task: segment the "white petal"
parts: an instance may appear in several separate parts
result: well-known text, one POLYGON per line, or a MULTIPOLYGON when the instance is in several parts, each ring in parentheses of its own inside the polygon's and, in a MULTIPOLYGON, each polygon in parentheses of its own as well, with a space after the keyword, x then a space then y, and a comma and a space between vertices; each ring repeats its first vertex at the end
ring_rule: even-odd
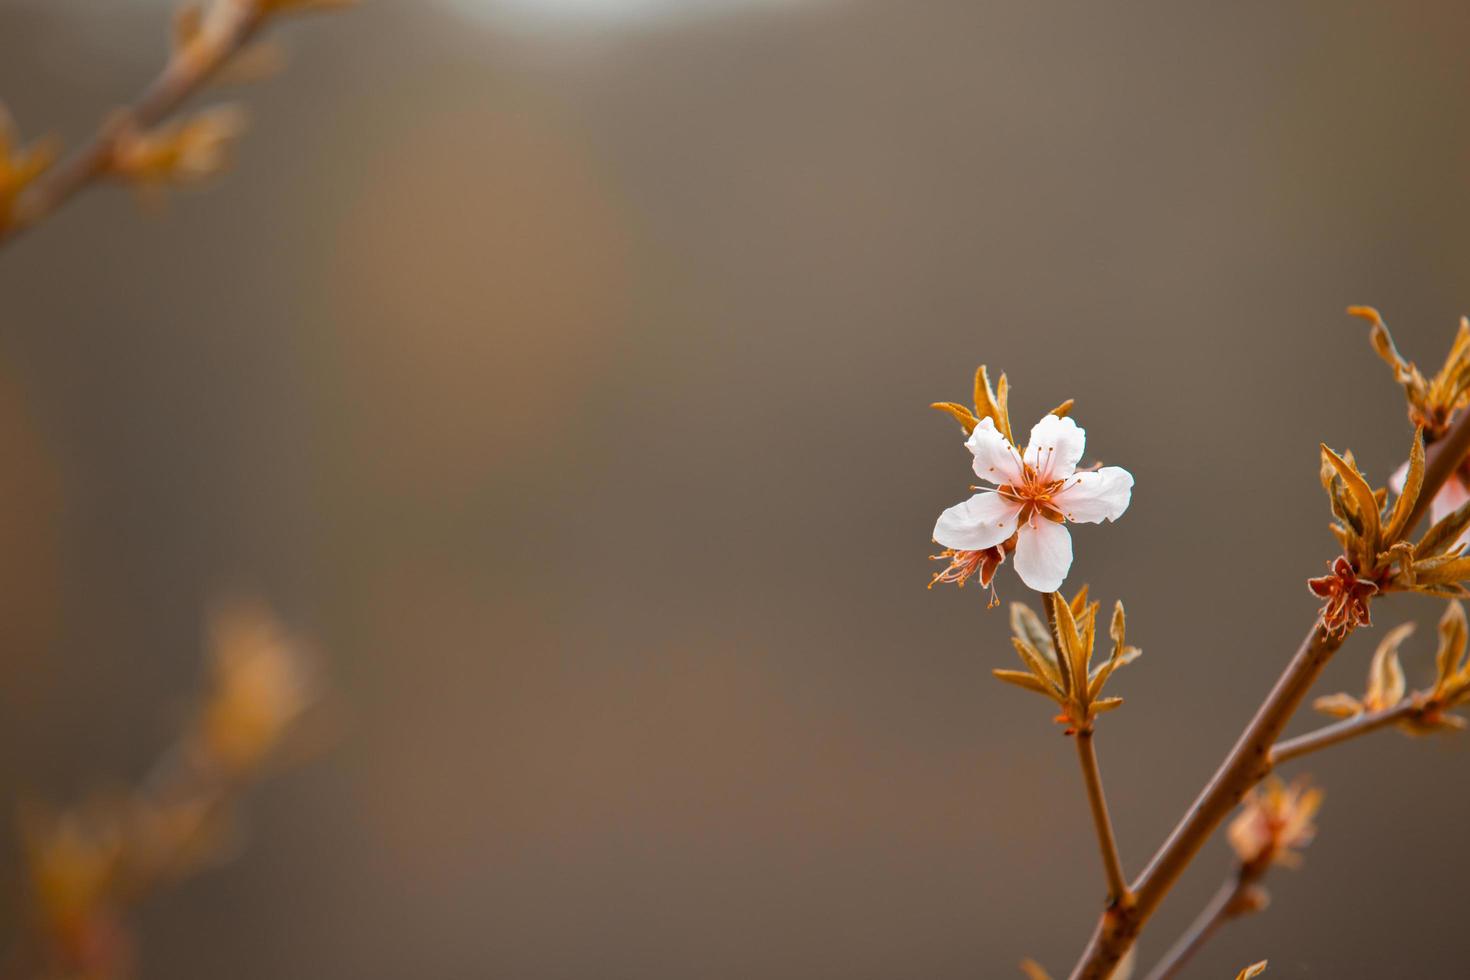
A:
POLYGON ((1066 576, 1073 559, 1071 536, 1065 525, 1044 519, 1038 519, 1019 528, 1015 559, 1015 569, 1025 584, 1032 589, 1045 593, 1058 591, 1066 576))
POLYGON ((974 456, 974 472, 982 479, 997 485, 1016 484, 1022 482, 1022 471, 1019 451, 995 427, 993 420, 987 417, 979 422, 965 444, 974 456))
POLYGON ((1047 415, 1035 425, 1031 431, 1024 457, 1024 462, 1034 468, 1043 480, 1060 480, 1071 476, 1083 455, 1085 444, 1085 431, 1070 418, 1060 418, 1054 415, 1047 415))
POLYGON ((1406 481, 1409 464, 1406 460, 1390 477, 1389 480, 1389 487, 1396 495, 1402 494, 1406 481))
POLYGON ((1092 523, 1116 520, 1129 506, 1134 479, 1129 472, 1119 467, 1104 467, 1096 471, 1076 473, 1068 479, 1064 488, 1053 497, 1057 507, 1069 522, 1092 523))
POLYGON ((1470 490, 1457 475, 1452 475, 1444 483, 1431 502, 1431 522, 1437 522, 1453 512, 1470 500, 1470 490))
POLYGON ((1016 531, 1016 519, 1022 506, 990 490, 975 495, 968 500, 947 509, 942 513, 934 528, 933 539, 944 547, 960 550, 981 550, 1004 542, 1016 531))

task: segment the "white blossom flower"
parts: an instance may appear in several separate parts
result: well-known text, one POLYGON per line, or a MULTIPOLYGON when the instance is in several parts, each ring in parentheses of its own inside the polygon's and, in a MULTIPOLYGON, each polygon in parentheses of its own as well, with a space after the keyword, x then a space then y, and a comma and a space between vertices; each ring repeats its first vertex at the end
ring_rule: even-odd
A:
POLYGON ((1118 466, 1077 472, 1085 443, 1085 431, 1069 418, 1047 415, 1033 427, 1024 454, 997 429, 989 417, 980 420, 965 444, 974 456, 974 472, 993 486, 942 512, 933 532, 934 540, 948 549, 981 550, 1006 542, 1015 534, 1015 569, 1027 586, 1042 593, 1055 592, 1063 583, 1073 560, 1072 542, 1066 523, 1098 523, 1117 519, 1128 508, 1134 481, 1132 475, 1118 466))

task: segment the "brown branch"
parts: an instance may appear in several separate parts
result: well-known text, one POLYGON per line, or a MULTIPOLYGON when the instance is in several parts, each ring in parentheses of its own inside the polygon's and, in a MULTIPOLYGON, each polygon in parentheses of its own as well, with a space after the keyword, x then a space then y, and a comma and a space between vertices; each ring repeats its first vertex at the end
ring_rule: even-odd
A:
MULTIPOLYGON (((1108 907, 1071 975, 1072 980, 1106 980, 1134 943, 1139 932, 1206 841, 1247 791, 1270 770, 1271 748, 1320 673, 1347 636, 1328 634, 1319 619, 1223 762, 1135 884, 1136 902, 1132 907, 1108 907)), ((1446 438, 1434 446, 1427 463, 1420 497, 1404 530, 1409 532, 1470 447, 1470 412, 1464 412, 1446 438)))
POLYGON ((218 19, 183 51, 176 51, 163 70, 133 104, 109 117, 92 140, 61 164, 37 178, 20 197, 11 221, 0 226, 0 246, 31 228, 109 172, 117 142, 127 134, 147 130, 166 120, 183 102, 200 89, 257 34, 271 14, 263 4, 249 0, 236 0, 220 5, 218 19))
POLYGON ((1110 906, 1131 904, 1132 897, 1122 868, 1112 824, 1103 788, 1091 729, 1078 732, 1076 736, 1077 747, 1108 886, 1108 902, 1110 906))
POLYGON ((1422 713, 1424 709, 1420 700, 1411 697, 1389 708, 1357 715, 1279 743, 1272 748, 1268 759, 1273 767, 1308 754, 1383 728, 1422 713))
POLYGON ((1131 947, 1141 929, 1209 837, 1250 788, 1269 771, 1268 752, 1297 707, 1345 637, 1329 635, 1318 622, 1306 638, 1280 679, 1203 791, 1135 884, 1136 904, 1130 909, 1111 908, 1104 914, 1072 976, 1073 980, 1105 980, 1131 947))
MULTIPOLYGON (((1197 918, 1151 972, 1145 980, 1169 980, 1188 964, 1193 957, 1226 923, 1264 906, 1264 901, 1255 887, 1269 867, 1271 852, 1264 852, 1261 858, 1238 866, 1231 879, 1226 881, 1197 918)), ((1430 710, 1427 696, 1415 695, 1388 708, 1351 717, 1277 744, 1270 753, 1270 763, 1274 767, 1311 753, 1384 728, 1406 719, 1421 716, 1430 710)))
POLYGON ((1145 980, 1170 980, 1191 961, 1195 954, 1229 922, 1261 907, 1265 900, 1256 898, 1256 883, 1262 878, 1268 865, 1260 862, 1238 866, 1230 878, 1223 884, 1196 919, 1147 976, 1145 980))

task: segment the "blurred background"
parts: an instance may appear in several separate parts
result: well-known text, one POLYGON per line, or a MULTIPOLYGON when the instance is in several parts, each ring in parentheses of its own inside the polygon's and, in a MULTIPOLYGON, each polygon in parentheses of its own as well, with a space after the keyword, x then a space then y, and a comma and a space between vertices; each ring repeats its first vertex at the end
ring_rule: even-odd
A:
MULTIPOLYGON (((1410 433, 1398 390, 1344 306, 1378 305, 1407 355, 1435 369, 1469 300, 1469 9, 1458 3, 1037 4, 906 0, 376 0, 349 14, 282 25, 288 70, 240 94, 253 120, 231 174, 150 214, 122 190, 94 192, 0 255, 0 776, 6 799, 74 800, 137 780, 173 737, 204 672, 204 615, 220 594, 257 594, 316 642, 331 680, 337 723, 325 751, 267 783, 247 803, 248 839, 235 862, 148 899, 134 918, 145 978, 957 978, 1012 976, 1026 954, 1064 975, 1090 931, 1103 889, 1073 751, 1039 700, 991 681, 992 667, 1014 666, 1005 619, 978 588, 928 590, 931 523, 972 481, 959 429, 928 402, 966 399, 977 362, 1009 371, 1018 426, 1071 396, 1095 457, 1136 474, 1134 506, 1116 526, 1080 528, 1070 584, 1124 600, 1143 659, 1112 684, 1129 703, 1102 723, 1098 744, 1126 867, 1135 872, 1192 798, 1310 624, 1316 604, 1302 583, 1332 555, 1316 443, 1352 448, 1378 480, 1405 457, 1410 433)), ((1304 869, 1272 876, 1273 908, 1224 932, 1191 975, 1224 976, 1268 956, 1273 977, 1461 976, 1470 742, 1383 734, 1307 761, 1328 795, 1304 869)), ((151 77, 166 52, 167 3, 7 0, 0 4, 0 93, 24 132, 80 139, 151 77)), ((1143 962, 1162 951, 1218 884, 1230 852, 1214 840, 1145 937, 1143 962)), ((8 831, 0 852, 0 944, 12 941, 25 899, 19 845, 8 831)), ((1360 691, 1378 629, 1349 643, 1321 689, 1360 691)), ((1438 617, 1439 604, 1412 596, 1375 605, 1377 624, 1438 617)), ((1434 634, 1425 629, 1404 648, 1411 684, 1430 679, 1434 634)), ((1029 598, 1006 567, 1001 599, 1029 598)))

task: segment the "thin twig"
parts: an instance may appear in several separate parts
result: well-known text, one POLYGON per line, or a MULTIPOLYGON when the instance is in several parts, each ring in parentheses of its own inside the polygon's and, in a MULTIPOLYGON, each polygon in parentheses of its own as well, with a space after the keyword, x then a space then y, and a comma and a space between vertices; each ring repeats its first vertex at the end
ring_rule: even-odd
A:
POLYGON ((1311 753, 1394 724, 1422 712, 1421 702, 1414 698, 1409 698, 1389 708, 1357 715, 1290 739, 1277 743, 1270 752, 1270 762, 1273 767, 1311 753))
POLYGON ((1259 862, 1249 865, 1239 865, 1231 876, 1219 889, 1197 918, 1148 975, 1145 980, 1169 980, 1187 965, 1198 951, 1227 923, 1265 904, 1249 901, 1250 894, 1267 869, 1265 864, 1259 862))
POLYGON ((1132 898, 1121 864, 1113 828, 1104 793, 1092 733, 1090 729, 1077 732, 1076 742, 1108 886, 1108 905, 1131 904, 1132 898))
MULTIPOLYGON (((1076 733, 1077 748, 1108 887, 1108 907, 1132 903, 1132 896, 1122 869, 1110 816, 1107 806, 1094 744, 1092 728, 1083 724, 1076 733)), ((1067 601, 1057 593, 1046 594, 1043 603, 1055 648, 1062 651, 1063 642, 1058 630, 1054 603, 1067 601)), ((1065 664, 1058 664, 1064 683, 1068 683, 1071 673, 1065 664)))
MULTIPOLYGON (((1136 903, 1130 907, 1108 907, 1071 975, 1072 980, 1106 980, 1134 943, 1139 932, 1206 841, 1248 790, 1270 770, 1271 748, 1333 654, 1347 637, 1328 634, 1319 619, 1225 759, 1134 885, 1136 903)), ((1445 439, 1434 446, 1427 462, 1419 500, 1405 529, 1412 529, 1431 500, 1470 449, 1470 412, 1465 412, 1445 439)))
POLYGON ((144 131, 160 124, 205 84, 256 35, 270 14, 256 2, 232 2, 222 5, 218 20, 185 51, 175 52, 163 70, 133 104, 108 118, 91 141, 61 164, 36 179, 18 201, 11 221, 0 226, 0 246, 39 223, 108 172, 118 140, 130 132, 144 131))
POLYGON ((1233 879, 1224 883, 1197 918, 1147 977, 1146 980, 1168 980, 1187 964, 1204 944, 1215 934, 1226 921, 1224 911, 1236 897, 1237 882, 1233 879))

